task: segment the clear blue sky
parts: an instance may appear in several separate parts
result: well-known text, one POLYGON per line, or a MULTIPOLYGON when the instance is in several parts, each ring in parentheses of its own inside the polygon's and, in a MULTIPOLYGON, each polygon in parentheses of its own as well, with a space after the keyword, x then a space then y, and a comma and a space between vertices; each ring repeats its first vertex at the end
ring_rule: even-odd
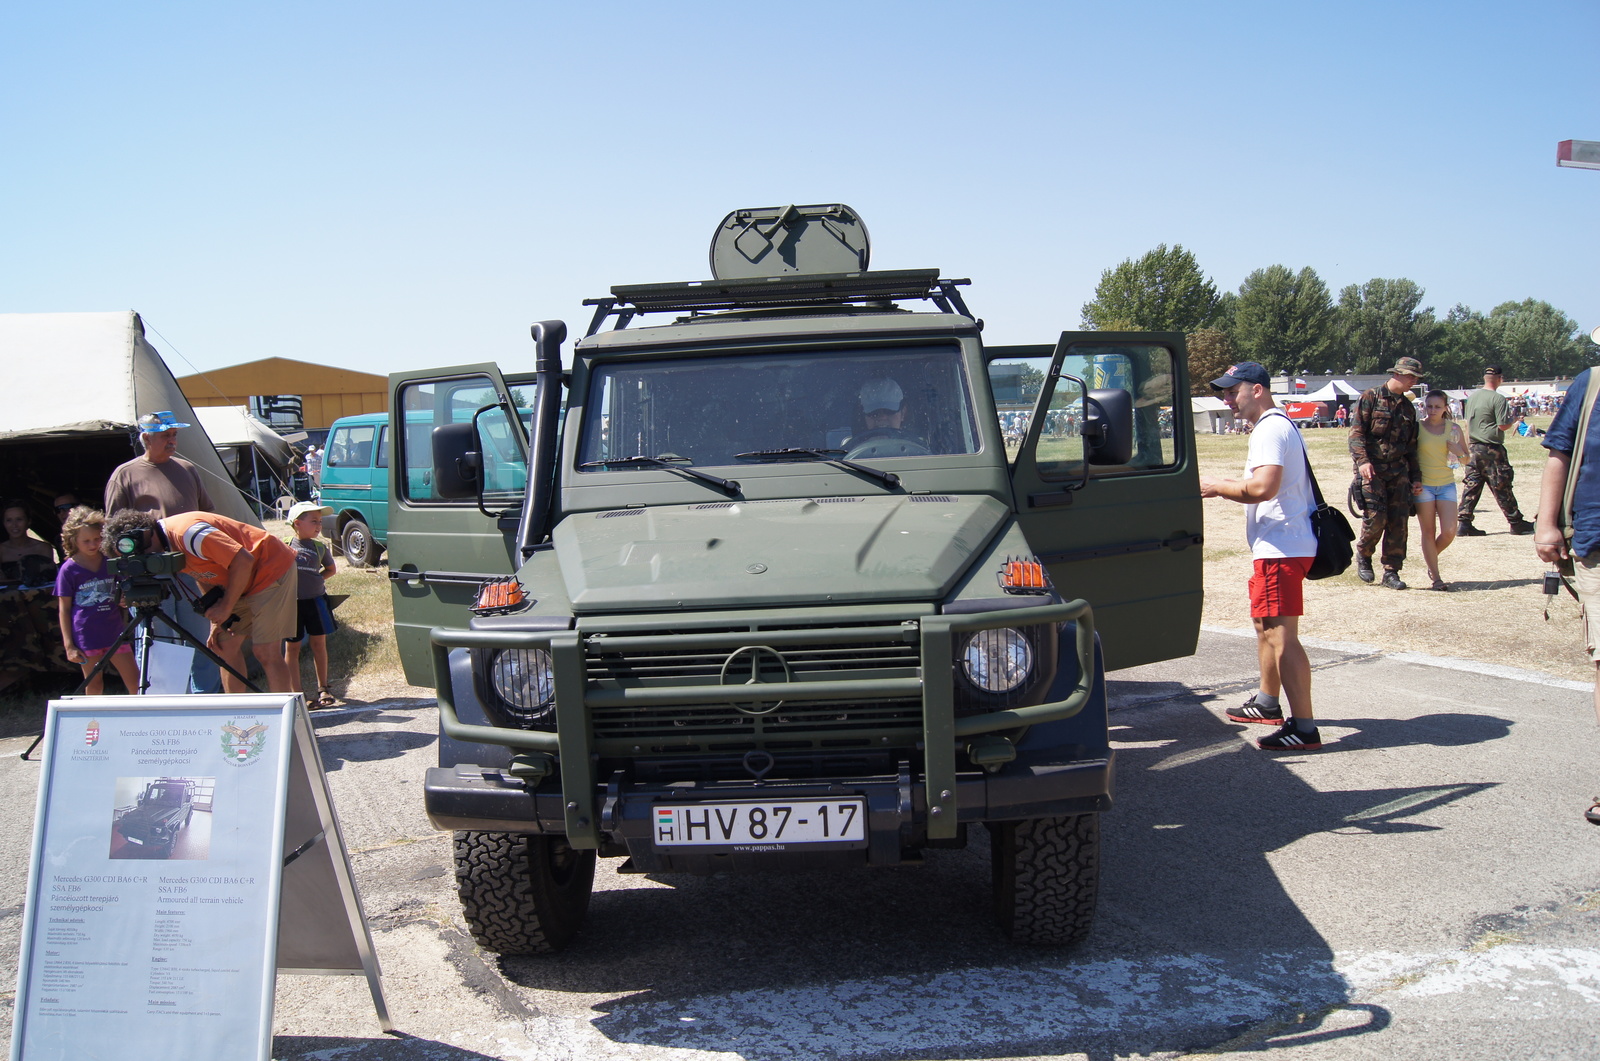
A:
POLYGON ((702 279, 713 225, 731 208, 839 201, 860 210, 874 238, 874 268, 936 267, 974 281, 966 296, 994 343, 1046 342, 1078 322, 1102 270, 1162 243, 1182 243, 1224 290, 1267 264, 1314 267, 1332 290, 1380 276, 1414 279, 1440 315, 1459 302, 1485 312, 1504 300, 1546 299, 1588 329, 1600 323, 1593 263, 1600 173, 1555 167, 1559 139, 1600 139, 1596 97, 1600 7, 1593 0, 1505 3, 743 3, 614 4, 468 3, 81 4, 68 1, 0 10, 0 312, 139 310, 175 371, 214 368, 277 354, 377 373, 481 360, 528 366, 530 321, 562 317, 580 334, 590 315, 579 303, 617 284, 702 279))

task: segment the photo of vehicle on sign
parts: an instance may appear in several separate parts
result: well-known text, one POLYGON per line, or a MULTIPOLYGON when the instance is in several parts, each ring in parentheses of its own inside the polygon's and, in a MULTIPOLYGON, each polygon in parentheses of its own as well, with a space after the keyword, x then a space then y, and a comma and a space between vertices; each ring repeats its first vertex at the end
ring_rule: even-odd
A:
POLYGON ((117 778, 110 857, 115 858, 202 860, 209 858, 211 801, 215 778, 162 778, 117 778), (201 811, 201 827, 191 827, 197 810, 201 811))

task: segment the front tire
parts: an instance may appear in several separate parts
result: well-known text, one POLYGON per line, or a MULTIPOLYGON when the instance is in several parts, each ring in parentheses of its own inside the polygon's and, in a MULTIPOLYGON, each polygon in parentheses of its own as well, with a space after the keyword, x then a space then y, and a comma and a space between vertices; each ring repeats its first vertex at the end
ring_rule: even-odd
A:
POLYGON ((1099 852, 1098 814, 1086 814, 1000 823, 990 825, 995 913, 998 923, 1014 942, 1038 945, 1068 946, 1082 941, 1090 932, 1098 896, 1099 852))
POLYGON ((381 555, 382 550, 374 540, 369 527, 361 520, 351 520, 344 528, 341 538, 343 551, 347 559, 355 567, 371 567, 376 565, 381 555))
POLYGON ((592 891, 596 862, 596 852, 574 850, 564 838, 492 832, 462 831, 455 833, 454 850, 457 887, 465 919, 476 941, 485 949, 507 956, 551 954, 566 948, 582 926, 592 891))

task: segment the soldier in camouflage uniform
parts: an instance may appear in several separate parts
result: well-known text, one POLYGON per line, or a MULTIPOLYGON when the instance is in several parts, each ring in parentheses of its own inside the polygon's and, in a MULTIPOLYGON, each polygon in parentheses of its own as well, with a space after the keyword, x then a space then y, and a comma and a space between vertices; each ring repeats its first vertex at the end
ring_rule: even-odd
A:
POLYGON ((1424 376, 1419 360, 1403 356, 1390 370, 1390 379, 1384 386, 1364 391, 1355 408, 1350 428, 1349 447, 1362 492, 1364 518, 1356 549, 1358 576, 1365 582, 1374 582, 1372 556, 1381 535, 1382 543, 1383 586, 1393 589, 1406 589, 1398 574, 1404 563, 1412 498, 1422 487, 1417 447, 1418 425, 1415 409, 1407 392, 1424 376))
POLYGON ((1464 413, 1468 431, 1470 455, 1464 478, 1458 514, 1458 536, 1482 536, 1487 533, 1474 525, 1475 511, 1485 484, 1489 488, 1508 522, 1511 535, 1524 535, 1534 532, 1534 525, 1523 517, 1513 491, 1514 471, 1508 459, 1504 441, 1504 432, 1521 419, 1504 396, 1497 394, 1503 378, 1499 365, 1491 365, 1485 368, 1484 386, 1468 397, 1464 413))

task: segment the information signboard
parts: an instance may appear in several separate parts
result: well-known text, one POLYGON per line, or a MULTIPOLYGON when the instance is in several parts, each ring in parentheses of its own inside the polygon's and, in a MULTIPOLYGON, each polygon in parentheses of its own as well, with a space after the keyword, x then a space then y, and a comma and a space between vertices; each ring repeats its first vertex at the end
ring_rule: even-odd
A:
POLYGON ((20 962, 11 1057, 17 1060, 269 1058, 276 971, 365 973, 383 1026, 388 1031, 375 960, 303 700, 298 694, 203 696, 81 697, 52 702, 48 712, 20 962))

